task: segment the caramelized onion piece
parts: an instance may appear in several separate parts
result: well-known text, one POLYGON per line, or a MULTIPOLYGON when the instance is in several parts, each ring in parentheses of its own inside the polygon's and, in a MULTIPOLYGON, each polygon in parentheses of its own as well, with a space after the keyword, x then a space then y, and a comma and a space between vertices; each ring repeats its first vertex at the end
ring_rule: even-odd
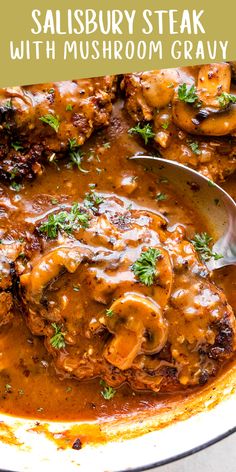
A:
POLYGON ((123 370, 130 368, 136 356, 141 352, 151 354, 159 352, 164 346, 167 340, 168 330, 168 326, 167 322, 163 316, 161 308, 156 302, 141 294, 129 292, 114 302, 111 307, 112 316, 107 320, 107 326, 110 331, 116 335, 105 349, 104 356, 108 362, 123 370))

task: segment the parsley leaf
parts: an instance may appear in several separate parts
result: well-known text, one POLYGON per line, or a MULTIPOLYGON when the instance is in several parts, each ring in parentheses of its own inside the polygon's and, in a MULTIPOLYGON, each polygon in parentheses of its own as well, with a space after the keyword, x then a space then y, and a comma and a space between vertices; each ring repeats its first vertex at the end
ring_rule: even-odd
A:
POLYGON ((66 107, 66 111, 73 111, 73 105, 72 104, 68 104, 66 107))
POLYGON ((45 114, 45 115, 39 118, 39 120, 53 128, 56 133, 59 131, 60 124, 59 119, 59 117, 51 114, 45 114))
POLYGON ((76 138, 72 138, 74 139, 69 139, 69 147, 70 153, 69 151, 70 160, 70 164, 69 162, 70 167, 74 167, 72 166, 76 165, 80 171, 84 173, 88 173, 89 171, 82 168, 81 165, 81 164, 83 157, 84 154, 80 151, 76 138))
POLYGON ((104 202, 104 199, 97 193, 93 191, 90 192, 85 194, 84 205, 88 208, 92 210, 94 212, 96 212, 98 208, 98 206, 104 202))
POLYGON ((208 179, 208 186, 211 187, 215 187, 215 183, 210 179, 208 179))
POLYGON ((66 334, 61 331, 62 328, 55 323, 53 323, 51 324, 54 329, 55 333, 50 339, 50 343, 54 348, 59 350, 65 348, 65 346, 66 344, 64 339, 65 335, 66 334))
POLYGON ((46 234, 50 239, 56 238, 59 231, 63 231, 69 234, 74 230, 80 227, 84 228, 88 228, 89 215, 86 213, 80 210, 78 202, 72 206, 71 212, 63 211, 59 213, 54 214, 50 214, 47 221, 41 224, 39 231, 46 234))
POLYGON ((140 280, 140 282, 150 287, 154 282, 155 278, 158 277, 158 272, 156 267, 156 263, 158 259, 162 256, 160 251, 154 248, 150 248, 146 251, 142 252, 140 256, 137 260, 132 266, 131 269, 134 273, 136 277, 140 280))
POLYGON ((167 121, 163 123, 162 122, 161 127, 165 130, 167 130, 169 126, 170 122, 169 124, 169 121, 167 121))
POLYGON ((13 142, 12 141, 11 146, 15 151, 23 150, 24 149, 19 142, 15 141, 17 142, 13 142))
POLYGON ((105 312, 107 317, 112 317, 114 314, 113 310, 110 308, 111 309, 107 309, 105 312))
POLYGON ((54 198, 53 199, 52 197, 51 202, 53 205, 57 205, 58 203, 58 199, 54 198))
POLYGON ((12 109, 13 107, 12 103, 12 99, 7 100, 4 104, 4 107, 8 109, 12 109))
POLYGON ((191 104, 196 102, 197 100, 198 102, 198 97, 196 93, 196 88, 193 84, 191 87, 187 87, 187 84, 185 83, 181 85, 179 85, 178 90, 178 96, 179 100, 186 102, 184 103, 189 103, 191 104))
POLYGON ((11 189, 17 192, 19 192, 21 190, 22 186, 22 185, 14 181, 13 181, 10 186, 11 189))
POLYGON ((216 260, 220 260, 223 256, 212 251, 210 244, 211 244, 213 240, 214 239, 205 232, 201 233, 196 233, 193 240, 190 241, 193 245, 196 251, 199 252, 200 255, 203 261, 209 261, 212 257, 216 260))
POLYGON ((100 384, 103 388, 103 391, 102 389, 101 394, 105 400, 110 400, 115 396, 116 392, 116 390, 112 387, 107 385, 105 381, 101 379, 100 384))
POLYGON ((75 292, 79 292, 80 291, 80 287, 79 286, 73 285, 73 289, 75 292))
POLYGON ((72 151, 76 150, 79 146, 78 146, 76 138, 71 138, 73 139, 69 139, 68 142, 69 146, 69 150, 72 151))
POLYGON ((165 193, 159 192, 156 196, 156 200, 159 201, 163 201, 167 199, 167 197, 165 193))
POLYGON ((199 155, 201 155, 201 149, 200 151, 199 146, 197 142, 188 142, 188 144, 194 154, 199 155))
POLYGON ((153 138, 155 135, 150 124, 146 124, 145 126, 141 127, 140 122, 137 126, 130 129, 129 129, 128 133, 131 134, 139 134, 143 139, 146 145, 148 144, 149 139, 153 138))
POLYGON ((15 178, 19 173, 19 169, 16 167, 14 167, 10 173, 10 180, 14 180, 15 178))
POLYGON ((77 151, 74 151, 70 153, 70 163, 72 167, 75 165, 78 167, 79 171, 81 171, 83 173, 89 173, 89 171, 82 168, 81 165, 82 159, 84 154, 78 149, 77 151))
POLYGON ((225 108, 231 103, 236 103, 236 96, 233 95, 226 92, 224 92, 219 96, 218 100, 221 108, 225 108))
POLYGON ((9 393, 12 392, 12 386, 10 384, 6 384, 5 387, 5 393, 9 393))

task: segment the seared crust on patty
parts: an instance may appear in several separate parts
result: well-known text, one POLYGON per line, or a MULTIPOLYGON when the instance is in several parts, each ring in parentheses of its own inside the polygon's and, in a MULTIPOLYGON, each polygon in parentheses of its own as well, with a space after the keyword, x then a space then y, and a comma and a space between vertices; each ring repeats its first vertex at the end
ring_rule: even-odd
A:
POLYGON ((116 88, 116 79, 113 75, 104 77, 26 86, 0 89, 0 168, 6 176, 14 171, 21 176, 26 175, 30 176, 38 172, 41 161, 54 153, 61 154, 68 150, 69 142, 73 142, 75 146, 80 146, 90 137, 94 130, 108 125, 112 109, 112 102, 116 88))

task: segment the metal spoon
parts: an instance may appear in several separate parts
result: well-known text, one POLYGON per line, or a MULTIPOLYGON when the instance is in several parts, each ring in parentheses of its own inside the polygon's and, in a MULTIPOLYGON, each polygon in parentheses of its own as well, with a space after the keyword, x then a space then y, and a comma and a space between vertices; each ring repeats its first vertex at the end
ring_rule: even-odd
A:
POLYGON ((144 166, 149 170, 158 174, 161 178, 166 177, 176 188, 179 197, 187 201, 190 207, 196 208, 196 214, 199 214, 205 218, 211 235, 214 237, 215 243, 212 249, 215 253, 222 255, 222 258, 215 260, 212 257, 206 264, 209 270, 214 270, 236 263, 236 203, 222 188, 194 170, 176 162, 167 160, 158 157, 144 156, 138 155, 130 158, 144 166))

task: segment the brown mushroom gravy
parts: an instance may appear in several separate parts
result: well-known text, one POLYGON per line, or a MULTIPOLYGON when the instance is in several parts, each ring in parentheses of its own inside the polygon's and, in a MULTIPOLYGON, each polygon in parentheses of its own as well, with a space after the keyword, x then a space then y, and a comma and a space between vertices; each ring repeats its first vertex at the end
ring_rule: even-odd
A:
MULTIPOLYGON (((114 108, 110 126, 92 137, 83 147, 83 160, 79 169, 68 157, 57 161, 53 156, 42 174, 17 186, 0 184, 0 202, 1 268, 6 277, 11 273, 12 289, 1 286, 1 304, 6 303, 10 293, 14 294, 13 305, 9 307, 8 322, 0 327, 0 408, 2 412, 18 416, 59 420, 76 420, 93 419, 124 414, 128 412, 160 407, 167 399, 180 397, 200 387, 220 374, 234 354, 236 339, 235 319, 232 308, 236 310, 236 268, 229 267, 218 272, 213 280, 191 241, 196 233, 201 234, 208 231, 207 224, 188 202, 181 201, 171 183, 152 174, 128 159, 134 153, 146 151, 128 131, 132 124, 120 102, 114 108)), ((235 180, 232 176, 224 186, 235 197, 235 180)))

